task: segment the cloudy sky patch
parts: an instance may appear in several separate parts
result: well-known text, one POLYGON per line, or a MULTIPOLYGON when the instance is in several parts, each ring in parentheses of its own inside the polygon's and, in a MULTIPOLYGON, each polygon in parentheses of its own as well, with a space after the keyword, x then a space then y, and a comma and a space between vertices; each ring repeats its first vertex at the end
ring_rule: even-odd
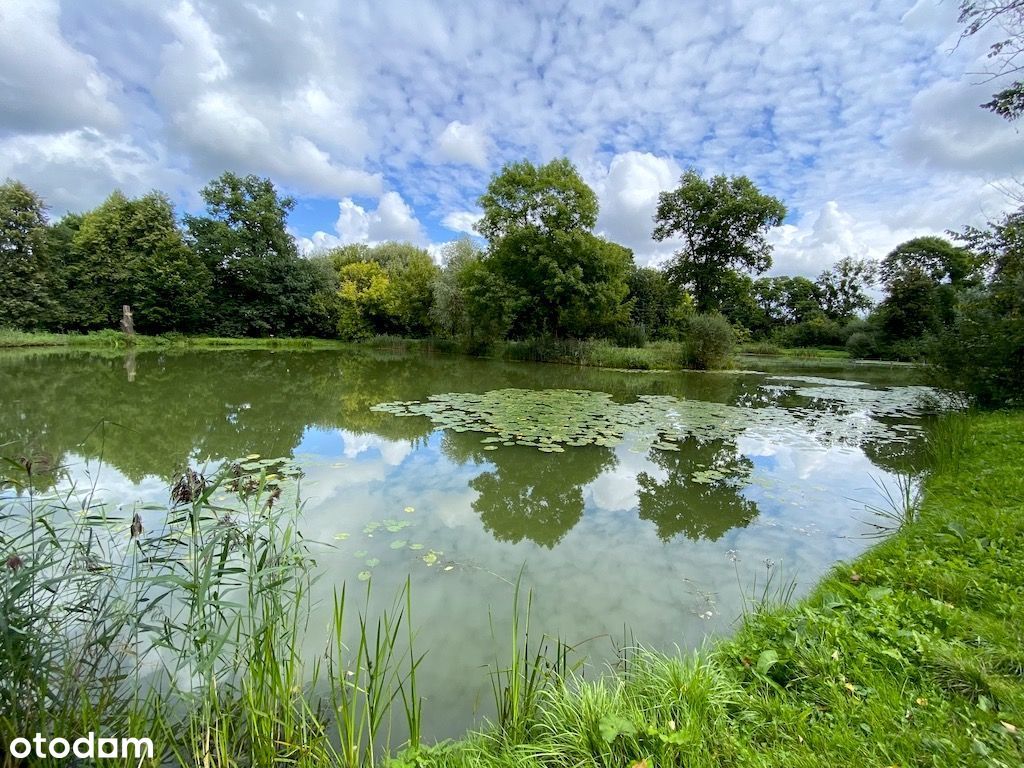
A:
POLYGON ((745 175, 786 202, 791 214, 776 233, 776 272, 815 274, 843 255, 880 256, 905 237, 984 222, 1010 205, 997 187, 1024 173, 1024 148, 1016 127, 977 107, 994 88, 968 73, 985 68, 986 39, 957 44, 956 2, 927 0, 764 3, 751 0, 527 3, 514 6, 483 0, 472 7, 442 2, 335 3, 324 0, 142 4, 129 0, 7 0, 0 16, 0 176, 20 178, 45 196, 54 214, 96 206, 114 187, 136 195, 160 187, 186 212, 200 208, 200 186, 224 170, 267 175, 299 202, 289 222, 305 250, 340 243, 403 239, 429 246, 471 231, 488 178, 508 161, 568 156, 600 196, 599 232, 634 249, 640 262, 659 262, 672 247, 649 239, 658 192, 674 187, 682 170, 745 175))

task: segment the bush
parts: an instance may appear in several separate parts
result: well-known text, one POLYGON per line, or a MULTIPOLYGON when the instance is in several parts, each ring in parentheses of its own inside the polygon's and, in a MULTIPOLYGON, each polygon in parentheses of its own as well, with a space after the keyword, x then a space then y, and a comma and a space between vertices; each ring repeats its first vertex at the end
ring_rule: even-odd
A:
POLYGON ((979 405, 986 407, 1019 406, 1024 404, 1024 279, 1002 296, 991 291, 978 293, 963 300, 957 309, 953 323, 938 339, 926 348, 927 358, 940 375, 942 384, 964 390, 974 397, 979 405))
POLYGON ((876 356, 878 352, 878 345, 873 335, 863 331, 857 331, 850 335, 846 343, 846 349, 851 358, 868 358, 876 356))
POLYGON ((636 348, 642 348, 647 345, 648 335, 646 329, 641 325, 631 324, 620 326, 616 329, 614 337, 615 344, 621 347, 636 348))
POLYGON ((685 366, 702 370, 725 367, 729 361, 735 344, 734 332, 728 321, 721 314, 697 314, 687 319, 683 343, 683 362, 685 366))
POLYGON ((819 315, 777 331, 773 340, 785 347, 841 347, 845 342, 843 328, 836 322, 823 315, 819 315))

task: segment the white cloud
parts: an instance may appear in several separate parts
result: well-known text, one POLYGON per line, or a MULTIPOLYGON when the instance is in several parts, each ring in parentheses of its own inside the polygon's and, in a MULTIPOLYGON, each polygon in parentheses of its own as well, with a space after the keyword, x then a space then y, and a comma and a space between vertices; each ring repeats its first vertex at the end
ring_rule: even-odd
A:
POLYGON ((78 51, 63 38, 59 27, 60 9, 56 0, 8 0, 0 10, 0 78, 0 129, 30 132, 64 131, 82 127, 116 129, 122 119, 113 101, 118 87, 99 68, 95 59, 78 51))
POLYGON ((454 211, 444 216, 441 221, 442 225, 448 229, 456 232, 460 232, 472 235, 478 235, 476 227, 482 218, 481 212, 467 211, 454 211))
POLYGON ((707 1, 681 8, 667 0, 641 0, 610 15, 597 5, 528 2, 511 9, 496 0, 481 0, 468 15, 439 4, 384 0, 365 7, 311 0, 216 3, 180 0, 162 7, 129 1, 31 3, 8 0, 0 14, 5 45, 0 50, 0 133, 6 167, 30 176, 46 199, 79 208, 95 199, 98 187, 121 180, 147 188, 166 185, 179 203, 225 169, 268 176, 295 195, 351 201, 393 190, 373 211, 353 203, 341 235, 323 223, 300 223, 309 243, 387 236, 427 239, 440 227, 463 232, 491 169, 524 157, 541 162, 564 154, 572 159, 600 193, 601 231, 635 249, 639 261, 659 261, 673 249, 649 239, 656 193, 675 184, 679 169, 692 165, 704 173, 744 174, 788 205, 794 217, 779 235, 779 263, 814 269, 830 254, 860 249, 873 252, 902 232, 956 228, 1007 208, 991 194, 991 184, 1024 171, 1024 152, 1016 128, 978 108, 997 84, 978 85, 964 73, 983 69, 989 39, 970 39, 951 51, 959 33, 954 2, 904 0, 849 9, 848 4, 766 5, 755 0, 707 1), (830 239, 814 226, 830 200, 852 221, 830 239), (406 209, 413 204, 425 227, 406 209))
POLYGON ((442 159, 450 162, 467 164, 480 168, 487 168, 487 158, 488 140, 486 135, 479 126, 464 124, 456 120, 449 123, 442 132, 437 139, 437 152, 442 159))
POLYGON ((391 240, 423 245, 426 240, 423 228, 412 209, 397 192, 389 191, 380 196, 376 210, 368 211, 348 197, 339 202, 339 214, 335 224, 335 234, 318 231, 308 238, 298 237, 299 249, 305 253, 348 244, 359 243, 373 244, 391 240))
POLYGON ((645 263, 663 258, 673 250, 672 243, 657 243, 651 239, 659 193, 674 188, 678 183, 681 172, 679 165, 671 158, 658 157, 650 153, 631 151, 613 156, 606 171, 602 168, 594 169, 592 182, 599 199, 600 211, 597 229, 604 236, 633 249, 638 263, 645 263))

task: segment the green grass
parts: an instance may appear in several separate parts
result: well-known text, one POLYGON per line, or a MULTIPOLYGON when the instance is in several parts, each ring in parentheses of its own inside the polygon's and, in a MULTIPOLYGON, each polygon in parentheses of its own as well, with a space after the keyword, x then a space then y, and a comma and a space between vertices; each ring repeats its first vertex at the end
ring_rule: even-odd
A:
POLYGON ((849 360, 850 356, 844 349, 832 348, 821 348, 803 347, 789 348, 781 347, 771 342, 749 342, 741 345, 738 350, 742 354, 761 356, 768 356, 791 357, 805 359, 849 360))
POLYGON ((925 498, 913 516, 903 518, 893 536, 851 564, 838 566, 807 599, 788 607, 763 606, 747 615, 734 638, 691 655, 672 657, 639 649, 623 661, 625 669, 590 683, 569 676, 545 687, 531 722, 519 722, 520 739, 510 742, 487 731, 418 751, 419 766, 628 766, 645 761, 647 766, 1018 766, 1024 764, 1024 573, 1024 412, 968 416, 968 423, 942 423, 932 435, 937 466, 925 483, 925 498))
POLYGON ((254 461, 250 458, 224 467, 210 481, 189 469, 173 488, 171 508, 103 506, 93 502, 91 488, 58 496, 32 490, 61 470, 41 462, 6 460, 0 488, 12 484, 23 494, 0 501, 0 767, 22 766, 5 749, 16 737, 36 734, 73 738, 89 733, 152 738, 159 765, 204 766, 373 766, 390 737, 392 709, 401 701, 411 749, 418 745, 421 708, 414 679, 421 659, 413 649, 408 583, 391 610, 378 619, 369 618, 364 607, 354 628, 343 587, 335 600, 330 627, 310 627, 310 588, 314 578, 312 550, 296 527, 298 470, 286 460, 254 461), (327 640, 324 653, 311 660, 300 653, 307 630, 327 640))
POLYGON ((64 347, 102 349, 195 348, 244 348, 263 349, 267 348, 296 349, 340 349, 351 345, 336 340, 311 338, 242 338, 191 336, 174 333, 152 336, 139 334, 129 337, 119 331, 108 330, 68 334, 41 332, 29 332, 0 328, 0 348, 17 348, 64 347))

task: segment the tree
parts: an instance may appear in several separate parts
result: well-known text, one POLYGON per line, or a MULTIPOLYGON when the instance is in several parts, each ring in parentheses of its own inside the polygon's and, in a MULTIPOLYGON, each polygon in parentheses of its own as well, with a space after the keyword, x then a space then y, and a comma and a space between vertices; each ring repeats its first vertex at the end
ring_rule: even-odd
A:
POLYGON ((480 250, 467 236, 443 246, 441 254, 442 268, 435 278, 433 284, 433 301, 430 312, 430 318, 433 326, 447 336, 456 337, 469 334, 469 323, 462 274, 469 264, 479 261, 482 255, 480 250))
POLYGON ((979 278, 979 259, 967 249, 959 247, 940 237, 919 237, 900 244, 883 259, 879 271, 887 295, 876 311, 886 343, 914 340, 938 333, 941 328, 952 322, 954 309, 960 293, 965 289, 976 284, 979 278))
POLYGON ((485 193, 478 200, 484 214, 476 229, 493 244, 517 230, 532 229, 544 234, 559 232, 589 231, 595 226, 598 212, 597 196, 585 183, 568 159, 561 158, 538 167, 527 161, 506 164, 491 180, 485 193))
POLYGON ((630 271, 627 280, 628 288, 627 303, 629 307, 629 317, 632 324, 641 328, 651 338, 674 338, 678 333, 681 324, 692 311, 692 301, 689 296, 670 283, 662 270, 649 267, 636 267, 630 271))
POLYGON ((972 249, 976 259, 987 267, 988 280, 983 284, 975 283, 961 292, 954 308, 952 319, 929 350, 929 359, 944 376, 948 383, 973 395, 981 405, 991 406, 1020 405, 1024 402, 1024 208, 1003 217, 985 229, 969 227, 955 237, 972 249))
MULTIPOLYGON (((990 45, 988 57, 996 62, 996 69, 988 73, 990 80, 1014 75, 1022 71, 1021 56, 1024 52, 1024 0, 961 0, 959 22, 965 26, 961 34, 961 41, 995 25, 1000 26, 1006 36, 990 45)), ((1024 82, 1016 78, 1006 87, 993 94, 992 100, 980 106, 1012 121, 1024 114, 1024 82)))
POLYGON ((99 207, 83 216, 77 224, 64 264, 65 279, 73 298, 69 307, 74 325, 83 328, 115 328, 123 305, 132 305, 136 328, 142 332, 155 333, 171 330, 193 330, 199 325, 205 313, 210 277, 205 265, 186 245, 176 222, 173 207, 165 195, 156 191, 134 200, 115 190, 99 207))
POLYGON ((203 188, 201 194, 207 205, 207 216, 185 216, 189 242, 213 275, 211 327, 218 332, 230 335, 280 335, 310 333, 314 323, 309 314, 313 295, 325 289, 322 272, 311 269, 300 257, 286 224, 287 214, 295 206, 292 198, 279 196, 271 180, 251 175, 243 177, 226 172, 203 188))
POLYGON ((8 179, 0 188, 0 327, 7 326, 32 329, 45 326, 52 316, 53 301, 47 282, 50 269, 47 236, 46 208, 42 198, 22 183, 8 179))
POLYGON ((739 269, 760 273, 771 267, 771 248, 765 237, 769 228, 781 224, 787 210, 779 199, 764 194, 745 176, 727 178, 722 174, 705 181, 695 170, 688 170, 681 178, 679 188, 659 194, 653 238, 659 241, 676 237, 682 238, 683 244, 668 268, 669 276, 679 285, 692 290, 698 311, 705 312, 717 310, 723 301, 720 288, 728 272, 739 269))
POLYGON ((479 201, 484 213, 478 229, 490 240, 488 252, 482 263, 495 279, 478 283, 501 293, 517 311, 510 327, 512 334, 523 337, 546 334, 584 336, 609 329, 626 318, 627 310, 623 303, 628 291, 626 280, 632 260, 631 251, 591 234, 598 213, 597 198, 566 158, 537 167, 526 161, 510 164, 492 178, 485 193, 479 201))
POLYGON ((830 268, 822 272, 816 282, 818 288, 821 306, 827 316, 832 320, 841 321, 852 319, 857 313, 870 308, 873 303, 866 289, 874 283, 877 272, 875 263, 867 260, 844 257, 830 268))
MULTIPOLYGON (((434 282, 440 271, 427 251, 408 243, 387 242, 372 246, 362 244, 346 245, 328 252, 327 258, 335 267, 343 290, 341 295, 343 303, 356 300, 356 294, 351 293, 351 281, 356 276, 374 276, 379 289, 382 278, 386 278, 386 300, 380 297, 374 300, 372 310, 368 304, 358 313, 364 318, 359 332, 344 331, 344 335, 355 338, 372 334, 396 334, 410 336, 424 336, 430 332, 430 314, 433 301, 434 282), (365 265, 374 265, 372 270, 365 265)), ((366 283, 365 288, 369 289, 371 283, 366 283)), ((356 293, 363 291, 363 286, 356 293)))
POLYGON ((385 242, 370 250, 370 257, 383 267, 391 282, 393 295, 389 327, 385 328, 383 332, 412 336, 424 336, 430 333, 430 312, 433 301, 433 288, 435 280, 440 271, 427 251, 408 243, 385 242))
POLYGON ((338 332, 344 340, 358 340, 367 338, 387 324, 393 311, 394 293, 391 281, 383 267, 377 261, 359 261, 344 265, 339 273, 340 314, 338 332))

